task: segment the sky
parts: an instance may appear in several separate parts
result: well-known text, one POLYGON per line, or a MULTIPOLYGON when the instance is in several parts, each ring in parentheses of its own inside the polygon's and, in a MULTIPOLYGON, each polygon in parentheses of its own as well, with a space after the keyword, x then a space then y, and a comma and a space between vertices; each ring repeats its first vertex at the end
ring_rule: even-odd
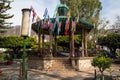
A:
POLYGON ((8 13, 13 14, 14 14, 14 17, 13 18, 8 20, 8 21, 12 21, 14 23, 12 24, 13 26, 17 25, 21 25, 21 21, 22 23, 21 19, 22 21, 22 11, 20 11, 24 8, 30 8, 32 6, 37 14, 41 19, 43 19, 43 15, 46 7, 48 9, 48 13, 50 17, 54 17, 53 16, 56 6, 60 4, 59 0, 13 0, 15 1, 11 3, 11 7, 12 7, 8 12, 8 13))
MULTIPOLYGON (((43 15, 46 7, 48 9, 48 13, 52 19, 56 6, 61 3, 58 1, 60 0, 14 0, 13 4, 12 2, 11 4, 12 10, 11 8, 8 12, 11 14, 14 14, 14 17, 8 21, 10 21, 14 23, 12 24, 13 26, 17 25, 21 25, 22 15, 22 11, 20 11, 24 8, 30 8, 30 5, 31 7, 32 5, 35 10, 38 16, 42 19, 43 19, 43 15)), ((101 19, 103 18, 107 18, 105 19, 109 20, 111 25, 113 24, 116 18, 116 16, 120 16, 120 0, 100 0, 102 3, 102 7, 103 5, 102 11, 100 13, 100 17, 101 19)))
POLYGON ((120 1, 120 0, 100 0, 102 3, 103 8, 102 9, 100 16, 100 18, 105 18, 110 21, 111 26, 114 22, 115 20, 116 22, 116 17, 119 16, 120 16, 120 3, 119 5, 120 1))

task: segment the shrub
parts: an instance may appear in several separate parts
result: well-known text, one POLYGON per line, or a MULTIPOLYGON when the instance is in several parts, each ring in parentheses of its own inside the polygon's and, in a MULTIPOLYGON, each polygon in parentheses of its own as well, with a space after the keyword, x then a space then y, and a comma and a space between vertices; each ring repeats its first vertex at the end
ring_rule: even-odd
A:
POLYGON ((120 49, 117 53, 117 58, 120 59, 120 49))
POLYGON ((100 56, 93 58, 92 64, 93 65, 91 66, 98 67, 101 73, 102 78, 104 74, 103 73, 105 69, 110 68, 112 62, 110 58, 106 58, 105 56, 101 56, 99 57, 100 56))
POLYGON ((7 53, 0 53, 0 62, 4 62, 9 60, 10 59, 10 55, 7 53))

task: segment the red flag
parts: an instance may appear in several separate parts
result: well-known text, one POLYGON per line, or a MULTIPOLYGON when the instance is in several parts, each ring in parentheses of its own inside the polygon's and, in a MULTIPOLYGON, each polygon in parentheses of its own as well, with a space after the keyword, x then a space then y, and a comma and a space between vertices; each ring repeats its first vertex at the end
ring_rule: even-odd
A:
POLYGON ((70 27, 70 21, 68 20, 66 21, 65 30, 65 35, 68 35, 69 25, 70 27))
POLYGON ((46 19, 44 19, 44 23, 42 24, 44 24, 44 28, 47 28, 47 23, 46 19))
POLYGON ((48 27, 50 27, 50 17, 48 15, 48 27))
POLYGON ((37 15, 33 7, 31 5, 31 9, 30 10, 32 11, 33 15, 32 22, 34 22, 34 20, 37 15))

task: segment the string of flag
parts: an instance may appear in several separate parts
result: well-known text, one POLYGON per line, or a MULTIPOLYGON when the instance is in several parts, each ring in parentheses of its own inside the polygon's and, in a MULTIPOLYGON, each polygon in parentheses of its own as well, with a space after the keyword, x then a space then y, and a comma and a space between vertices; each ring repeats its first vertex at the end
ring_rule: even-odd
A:
POLYGON ((43 28, 48 29, 50 26, 50 18, 48 14, 48 9, 46 7, 43 15, 44 18, 43 23, 43 28))
POLYGON ((35 23, 37 27, 36 28, 38 31, 40 28, 40 21, 41 21, 39 16, 37 14, 32 6, 30 8, 30 16, 32 12, 32 24, 35 23))
MULTIPOLYGON (((63 28, 61 32, 61 27, 62 23, 59 19, 59 14, 57 9, 55 16, 55 20, 51 23, 51 20, 49 15, 48 14, 48 10, 46 7, 44 12, 43 15, 44 19, 42 21, 40 18, 37 14, 32 6, 31 5, 30 12, 31 10, 30 15, 32 11, 32 17, 33 15, 32 19, 32 23, 35 23, 37 27, 35 28, 38 30, 39 30, 41 25, 42 27, 40 28, 49 29, 47 30, 51 29, 52 32, 57 34, 58 35, 61 33, 65 34, 63 35, 68 35, 69 33, 69 31, 75 31, 76 29, 75 30, 76 26, 76 21, 71 18, 71 15, 69 10, 67 14, 67 19, 64 26, 65 26, 63 31, 63 28)), ((80 18, 77 18, 77 23, 79 19, 80 18)))

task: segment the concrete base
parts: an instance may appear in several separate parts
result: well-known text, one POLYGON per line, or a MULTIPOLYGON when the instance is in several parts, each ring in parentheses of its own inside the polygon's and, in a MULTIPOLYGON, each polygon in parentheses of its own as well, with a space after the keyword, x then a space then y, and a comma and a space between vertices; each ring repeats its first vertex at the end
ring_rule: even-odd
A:
POLYGON ((38 58, 40 59, 34 59, 28 60, 28 68, 30 68, 42 70, 46 70, 50 68, 51 66, 52 68, 52 60, 50 58, 46 58, 42 59, 38 58))
POLYGON ((95 68, 90 64, 92 63, 92 59, 94 58, 90 57, 85 57, 83 58, 74 58, 70 59, 72 60, 72 65, 76 70, 80 71, 84 71, 93 70, 95 68))

